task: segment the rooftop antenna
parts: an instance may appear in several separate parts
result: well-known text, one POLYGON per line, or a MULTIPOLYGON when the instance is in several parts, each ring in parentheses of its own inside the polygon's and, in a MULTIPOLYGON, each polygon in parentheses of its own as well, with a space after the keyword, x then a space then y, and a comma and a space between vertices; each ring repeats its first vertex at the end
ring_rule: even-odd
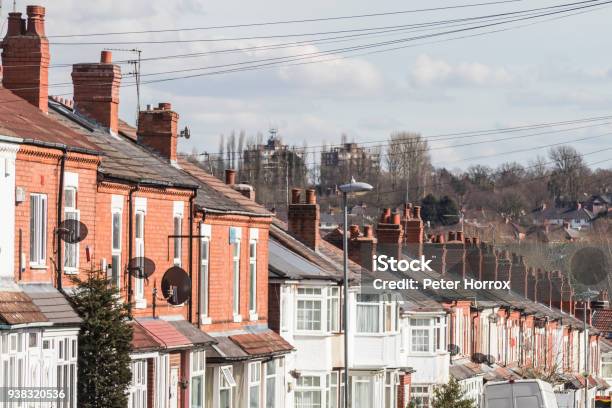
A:
POLYGON ((135 54, 136 58, 132 60, 128 60, 127 63, 133 66, 132 72, 127 73, 130 75, 134 75, 135 79, 137 99, 136 124, 138 126, 138 121, 139 115, 141 108, 140 100, 141 60, 141 56, 142 50, 137 48, 129 49, 105 48, 105 50, 114 51, 125 52, 129 52, 135 54))

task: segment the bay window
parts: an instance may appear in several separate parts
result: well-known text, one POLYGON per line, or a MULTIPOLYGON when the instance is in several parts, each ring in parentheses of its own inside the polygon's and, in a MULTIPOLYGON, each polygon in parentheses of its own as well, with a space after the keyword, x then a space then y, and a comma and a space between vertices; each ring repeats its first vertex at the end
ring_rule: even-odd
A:
POLYGON ((31 194, 30 199, 30 264, 33 266, 45 266, 46 262, 47 227, 47 195, 43 194, 31 194))
POLYGON ((191 362, 191 380, 190 384, 191 400, 191 408, 204 408, 204 397, 205 375, 205 351, 203 350, 192 351, 191 362))
POLYGON ((249 400, 248 407, 251 408, 260 408, 260 400, 261 378, 261 362, 253 362, 248 365, 248 396, 249 400))
POLYGON ((397 375, 395 372, 387 371, 385 374, 385 408, 396 408, 396 395, 397 379, 397 375))
POLYGON ((320 380, 320 376, 300 376, 297 380, 295 395, 295 408, 322 408, 322 393, 320 380))

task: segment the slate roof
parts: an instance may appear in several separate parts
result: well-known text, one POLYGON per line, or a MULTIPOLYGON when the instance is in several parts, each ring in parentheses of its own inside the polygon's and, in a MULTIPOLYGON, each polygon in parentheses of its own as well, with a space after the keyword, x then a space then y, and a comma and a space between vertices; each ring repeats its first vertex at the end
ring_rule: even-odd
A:
POLYGON ((237 361, 289 353, 295 348, 275 332, 265 327, 255 326, 251 327, 247 326, 232 332, 213 334, 217 343, 212 345, 212 351, 207 352, 207 361, 214 362, 237 361))
POLYGON ((583 207, 578 208, 575 206, 570 207, 565 207, 561 208, 551 207, 547 207, 543 209, 536 209, 533 213, 535 218, 541 220, 561 219, 566 220, 584 220, 591 221, 595 216, 588 210, 583 207))
POLYGON ((31 298, 33 302, 49 320, 55 325, 79 325, 82 321, 65 296, 56 289, 51 284, 20 284, 23 291, 31 298))
POLYGON ((45 323, 49 322, 48 318, 44 315, 38 306, 34 304, 33 300, 26 293, 19 291, 2 291, 0 294, 0 323, 8 325, 15 325, 37 323, 45 323))
POLYGON ((262 333, 249 333, 229 336, 230 339, 244 350, 248 354, 252 356, 256 356, 272 354, 284 354, 294 350, 293 346, 276 333, 270 330, 262 333))
POLYGON ((76 113, 70 108, 52 99, 49 99, 49 117, 54 122, 69 128, 76 134, 75 138, 97 147, 103 156, 98 171, 102 177, 111 180, 116 179, 148 185, 194 189, 198 186, 189 175, 173 166, 166 160, 147 148, 138 144, 129 137, 123 136, 125 132, 114 136, 88 119, 76 113))
POLYGON ((200 330, 192 324, 184 320, 178 320, 174 321, 168 321, 173 326, 182 334, 189 339, 192 344, 197 345, 209 345, 217 342, 212 336, 207 334, 200 330))
POLYGON ((612 332, 612 309, 608 308, 609 309, 602 309, 596 310, 593 314, 592 321, 592 325, 600 331, 608 333, 612 332))
POLYGON ((465 361, 456 361, 451 364, 449 368, 449 372, 452 377, 459 381, 483 375, 484 373, 479 364, 470 361, 466 359, 461 359, 465 361))
POLYGON ((269 272, 279 277, 291 279, 313 279, 332 280, 336 281, 337 277, 332 275, 316 264, 302 257, 297 253, 284 246, 273 238, 269 240, 269 256, 268 260, 269 266, 269 272))
POLYGON ((66 147, 70 150, 97 154, 98 149, 96 145, 81 137, 72 129, 51 118, 25 100, 14 94, 10 91, 0 86, 0 135, 23 139, 27 143, 43 144, 53 147, 66 147))
POLYGON ((226 213, 242 213, 247 215, 272 217, 271 213, 267 211, 264 207, 244 196, 217 178, 198 166, 190 162, 183 157, 178 157, 178 164, 184 171, 192 176, 192 181, 198 185, 198 193, 194 203, 201 209, 211 211, 216 211, 226 213))

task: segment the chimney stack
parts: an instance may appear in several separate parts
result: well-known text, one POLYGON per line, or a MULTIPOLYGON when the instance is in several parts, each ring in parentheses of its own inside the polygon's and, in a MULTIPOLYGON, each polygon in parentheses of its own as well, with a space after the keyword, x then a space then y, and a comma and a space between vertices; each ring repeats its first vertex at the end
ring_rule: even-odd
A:
POLYGON ((20 12, 9 13, 7 33, 2 43, 2 85, 44 112, 48 112, 48 69, 50 60, 49 43, 45 33, 45 25, 44 20, 45 8, 41 6, 27 6, 27 25, 20 12))
POLYGON ((165 103, 159 103, 157 108, 140 112, 139 116, 137 136, 139 144, 147 146, 157 152, 172 163, 175 163, 177 159, 177 150, 178 136, 177 131, 179 115, 171 109, 171 103, 163 102, 165 103))
POLYGON ((303 243, 311 248, 316 250, 320 242, 319 224, 320 222, 320 210, 319 206, 316 202, 315 190, 306 190, 306 203, 300 203, 301 190, 293 188, 292 191, 292 200, 288 210, 288 222, 289 232, 303 243))
POLYGON ((401 216, 399 212, 396 212, 392 214, 390 208, 385 208, 381 214, 380 221, 377 226, 377 233, 376 231, 378 245, 381 253, 399 259, 401 258, 401 246, 403 233, 403 229, 401 223, 401 216))
POLYGON ((121 79, 121 70, 119 66, 112 63, 112 53, 109 51, 101 51, 101 58, 99 63, 81 63, 73 65, 72 77, 73 81, 75 110, 79 113, 93 120, 114 134, 118 133, 118 124, 119 94, 121 79))

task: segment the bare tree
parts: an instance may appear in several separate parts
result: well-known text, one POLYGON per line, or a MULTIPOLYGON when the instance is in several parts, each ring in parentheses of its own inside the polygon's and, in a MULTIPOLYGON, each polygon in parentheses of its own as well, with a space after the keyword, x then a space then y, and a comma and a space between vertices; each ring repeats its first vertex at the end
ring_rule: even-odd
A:
POLYGON ((389 174, 393 188, 403 192, 402 200, 417 200, 422 198, 426 193, 425 188, 430 178, 432 167, 428 143, 419 133, 403 132, 396 132, 391 135, 389 140, 386 158, 387 170, 389 174))
POLYGON ((577 202, 581 197, 583 182, 584 177, 588 175, 589 171, 584 162, 582 155, 573 147, 566 145, 553 148, 549 151, 550 159, 554 162, 554 166, 549 183, 549 190, 558 204, 565 205, 577 202))

